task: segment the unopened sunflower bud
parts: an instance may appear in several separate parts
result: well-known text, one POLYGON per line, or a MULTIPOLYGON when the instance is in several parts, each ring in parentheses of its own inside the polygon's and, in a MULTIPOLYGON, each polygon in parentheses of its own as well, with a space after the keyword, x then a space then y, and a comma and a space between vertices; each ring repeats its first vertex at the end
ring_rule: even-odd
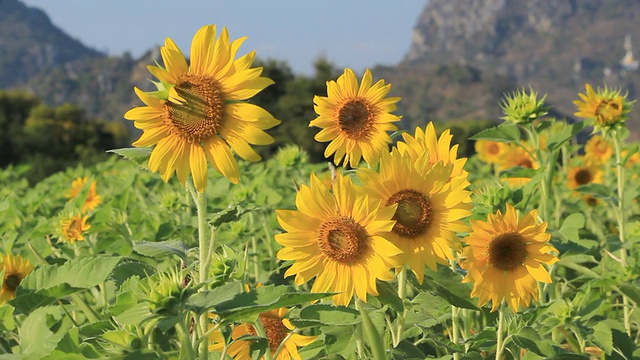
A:
POLYGON ((537 98, 537 92, 530 88, 529 93, 527 93, 524 88, 510 94, 506 94, 501 107, 505 116, 501 117, 501 119, 517 124, 527 124, 547 114, 550 107, 543 106, 546 95, 539 100, 537 98))

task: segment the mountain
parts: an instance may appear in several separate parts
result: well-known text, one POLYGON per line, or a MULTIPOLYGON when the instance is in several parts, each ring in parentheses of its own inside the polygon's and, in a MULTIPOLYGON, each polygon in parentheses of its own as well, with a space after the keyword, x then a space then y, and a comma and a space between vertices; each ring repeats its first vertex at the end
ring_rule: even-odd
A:
POLYGON ((88 48, 78 41, 70 37, 58 28, 53 25, 45 13, 38 9, 28 7, 16 0, 0 0, 0 53, 0 88, 6 88, 24 83, 36 75, 46 70, 83 58, 91 59, 105 56, 98 51, 88 48))
MULTIPOLYGON (((429 78, 437 80, 443 68, 477 73, 470 84, 474 89, 471 93, 462 87, 453 97, 419 98, 404 105, 408 108, 415 107, 415 101, 424 101, 423 107, 431 105, 438 117, 444 107, 460 113, 460 119, 471 119, 477 116, 476 108, 488 94, 495 95, 496 91, 509 87, 513 90, 530 85, 541 93, 548 93, 547 100, 559 114, 571 117, 575 110, 572 100, 577 99, 577 92, 584 92, 584 85, 618 87, 628 91, 630 100, 640 96, 640 70, 624 70, 620 62, 626 54, 628 61, 633 50, 640 54, 640 1, 632 0, 429 0, 413 30, 411 48, 400 65, 391 71, 400 71, 393 78, 399 84, 412 83, 414 93, 419 86, 415 83, 429 78), (416 79, 416 73, 422 74, 422 79, 416 79)), ((640 133, 640 106, 631 113, 629 124, 637 138, 640 133)), ((493 109, 485 112, 493 116, 500 109, 497 105, 499 98, 494 98, 493 109)))

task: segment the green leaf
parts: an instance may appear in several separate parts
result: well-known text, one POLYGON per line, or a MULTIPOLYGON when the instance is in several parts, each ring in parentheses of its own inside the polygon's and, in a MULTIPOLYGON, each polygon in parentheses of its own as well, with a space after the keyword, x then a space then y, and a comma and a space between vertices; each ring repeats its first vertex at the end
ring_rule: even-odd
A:
POLYGON ((583 228, 585 224, 585 216, 579 213, 575 213, 568 216, 564 221, 559 229, 559 233, 568 240, 573 241, 579 241, 580 239, 578 230, 583 228))
POLYGON ((541 170, 532 169, 518 166, 515 166, 502 171, 499 174, 500 177, 515 178, 532 178, 537 174, 541 172, 541 170))
POLYGON ((553 132, 549 139, 547 146, 549 151, 553 151, 561 147, 564 143, 577 135, 581 131, 586 127, 587 123, 583 121, 579 121, 564 127, 559 131, 553 132))
POLYGON ((186 252, 188 251, 188 247, 183 242, 175 240, 170 240, 166 241, 156 242, 141 241, 132 243, 134 251, 146 256, 157 258, 161 258, 173 255, 178 255, 182 260, 187 260, 186 252))
POLYGON ((619 286, 619 290, 628 298, 633 301, 636 305, 640 305, 640 289, 637 285, 626 283, 623 284, 619 286))
POLYGON ((395 360, 423 359, 427 356, 416 346, 411 342, 406 340, 402 340, 396 347, 391 350, 391 358, 395 360))
POLYGON ((72 287, 77 288, 90 288, 97 285, 106 280, 122 257, 108 257, 85 257, 73 259, 61 265, 52 265, 40 267, 31 272, 21 283, 17 290, 18 295, 25 292, 47 289, 60 284, 67 284, 72 287))
POLYGON ((402 300, 398 296, 396 290, 390 283, 383 281, 377 281, 376 284, 379 295, 378 294, 377 298, 383 305, 388 305, 396 311, 396 312, 401 313, 404 311, 404 305, 402 300))
POLYGON ((301 320, 310 320, 323 325, 336 326, 353 325, 362 322, 358 311, 349 307, 329 305, 330 304, 314 304, 301 309, 299 316, 301 320))
POLYGON ((468 285, 460 282, 460 276, 452 272, 449 268, 439 267, 437 272, 429 270, 425 273, 425 278, 423 284, 418 286, 420 289, 433 291, 452 305, 462 308, 477 310, 480 310, 476 305, 469 300, 471 289, 468 285))
POLYGON ((368 312, 365 308, 365 306, 360 306, 360 313, 362 320, 363 328, 366 339, 369 346, 373 355, 373 358, 377 360, 383 360, 387 358, 384 346, 383 347, 384 342, 380 334, 377 330, 370 318, 368 312))
POLYGON ((624 359, 634 359, 633 353, 635 348, 635 341, 631 338, 624 332, 612 328, 613 342, 613 347, 615 350, 616 356, 611 357, 617 359, 619 358, 624 359), (623 357, 618 356, 622 355, 623 357))
POLYGON ((583 194, 591 195, 597 198, 604 199, 608 199, 612 198, 613 194, 611 188, 602 184, 591 183, 591 184, 582 185, 574 189, 576 191, 583 194))
POLYGON ((131 307, 123 312, 117 316, 115 316, 115 320, 120 324, 125 325, 138 325, 148 318, 152 315, 146 302, 141 302, 131 307))
POLYGON ((15 308, 26 314, 30 313, 35 309, 44 306, 54 304, 60 299, 72 294, 84 290, 82 289, 69 286, 68 284, 62 283, 43 290, 21 292, 13 299, 10 302, 15 308))
POLYGON ((530 327, 523 327, 518 333, 513 335, 512 339, 516 345, 527 350, 531 351, 536 354, 541 356, 545 356, 550 355, 553 351, 550 345, 542 341, 537 331, 530 327))
POLYGON ((212 290, 202 291, 190 296, 185 305, 186 309, 191 310, 199 314, 201 314, 218 305, 221 303, 229 301, 240 294, 244 292, 243 285, 239 282, 231 282, 233 283, 228 283, 212 290))
POLYGON ((225 223, 229 223, 237 221, 245 214, 252 211, 258 210, 260 208, 254 206, 248 205, 246 201, 242 201, 236 204, 232 203, 225 209, 219 211, 213 214, 208 221, 210 226, 217 228, 221 225, 225 223))
POLYGON ((468 139, 475 140, 484 140, 502 142, 507 143, 520 142, 520 132, 519 128, 515 125, 510 123, 504 123, 500 125, 492 128, 481 131, 468 139))
POLYGON ((14 309, 12 306, 5 304, 0 307, 0 331, 11 331, 15 328, 15 324, 13 316, 14 309))
POLYGON ((604 322, 599 322, 593 326, 594 333, 593 334, 595 342, 604 350, 606 354, 611 355, 613 347, 613 336, 611 328, 604 322))
POLYGON ((20 335, 20 354, 25 358, 42 358, 50 354, 57 346, 59 342, 65 334, 62 329, 57 333, 52 332, 47 324, 47 317, 51 316, 58 321, 62 317, 60 307, 42 307, 35 310, 26 317, 21 326, 19 331, 20 335))
POLYGON ((108 150, 107 153, 113 153, 121 156, 128 160, 132 161, 142 167, 147 168, 148 161, 152 151, 152 148, 148 147, 143 147, 139 148, 124 148, 108 150))

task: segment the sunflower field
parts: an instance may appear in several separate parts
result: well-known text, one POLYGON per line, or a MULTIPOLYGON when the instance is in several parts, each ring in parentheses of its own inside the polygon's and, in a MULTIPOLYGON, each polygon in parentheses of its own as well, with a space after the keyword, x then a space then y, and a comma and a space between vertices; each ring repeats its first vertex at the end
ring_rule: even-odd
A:
POLYGON ((575 97, 577 123, 551 117, 544 98, 531 89, 519 89, 502 99, 502 124, 475 134, 476 156, 460 158, 449 129, 437 129, 433 123, 406 131, 398 130, 397 98, 388 96, 391 87, 367 70, 360 78, 350 69, 327 84, 327 94, 313 97, 316 119, 275 119, 267 110, 251 103, 252 97, 274 82, 252 65, 256 52, 236 57, 244 38, 231 40, 226 29, 208 25, 197 31, 187 57, 170 38, 161 49, 163 65, 149 66, 157 91, 134 90, 142 102, 123 116, 143 133, 129 148, 114 149, 112 158, 95 166, 68 168, 30 187, 24 176, 28 168, 18 166, 0 170, 0 282, 0 359, 474 359, 640 359, 640 264, 639 145, 630 141, 625 121, 633 103, 622 90, 588 86, 575 97), (272 143, 268 130, 283 121, 305 121, 320 130, 312 141, 323 142, 328 163, 312 164, 304 151, 295 146, 282 147, 273 158, 263 161, 253 147, 272 143))

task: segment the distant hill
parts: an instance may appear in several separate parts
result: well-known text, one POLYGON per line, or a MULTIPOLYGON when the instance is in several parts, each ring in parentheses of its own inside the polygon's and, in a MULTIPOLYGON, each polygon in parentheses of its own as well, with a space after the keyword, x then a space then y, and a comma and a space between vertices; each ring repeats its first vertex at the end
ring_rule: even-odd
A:
MULTIPOLYGON (((606 84, 611 87, 620 87, 628 91, 631 99, 640 97, 640 71, 629 71, 622 68, 620 62, 626 52, 624 47, 625 37, 629 36, 631 49, 640 55, 640 0, 429 0, 413 29, 411 48, 398 68, 388 69, 390 78, 399 84, 397 94, 406 96, 409 101, 403 105, 413 117, 416 102, 431 110, 426 116, 430 118, 454 114, 461 119, 472 119, 478 115, 477 106, 483 104, 486 97, 505 87, 517 88, 530 85, 542 93, 548 93, 548 100, 557 112, 571 117, 575 110, 572 100, 577 99, 577 92, 584 92, 584 83, 591 83, 594 87, 606 84), (442 91, 431 89, 422 91, 432 96, 418 97, 414 95, 419 82, 427 83, 426 87, 433 87, 444 69, 454 69, 462 78, 465 71, 475 73, 468 87, 463 84, 454 94, 450 85, 441 85, 442 91), (411 92, 403 92, 406 83, 410 83, 411 92)), ((637 138, 640 133, 640 103, 632 113, 629 124, 637 138)), ((494 98, 494 105, 484 111, 488 115, 496 115, 498 98, 494 98)))

